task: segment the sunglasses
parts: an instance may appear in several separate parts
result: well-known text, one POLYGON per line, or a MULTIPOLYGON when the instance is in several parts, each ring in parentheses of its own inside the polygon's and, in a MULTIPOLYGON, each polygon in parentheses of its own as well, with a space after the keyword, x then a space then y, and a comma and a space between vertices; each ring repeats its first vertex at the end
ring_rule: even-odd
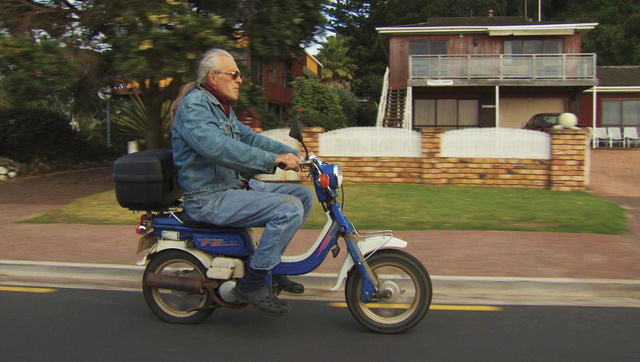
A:
POLYGON ((231 75, 233 80, 235 80, 238 78, 243 79, 244 75, 239 71, 228 72, 224 71, 217 71, 213 73, 216 74, 221 74, 219 73, 227 74, 231 75))

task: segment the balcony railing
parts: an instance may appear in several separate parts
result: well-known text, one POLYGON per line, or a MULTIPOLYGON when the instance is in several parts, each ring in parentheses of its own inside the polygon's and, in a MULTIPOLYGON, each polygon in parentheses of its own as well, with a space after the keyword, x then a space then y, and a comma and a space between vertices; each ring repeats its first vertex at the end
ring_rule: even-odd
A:
POLYGON ((596 80, 596 54, 535 54, 513 55, 498 54, 494 55, 415 55, 410 57, 409 72, 411 80, 430 79, 533 79, 556 80, 596 80))

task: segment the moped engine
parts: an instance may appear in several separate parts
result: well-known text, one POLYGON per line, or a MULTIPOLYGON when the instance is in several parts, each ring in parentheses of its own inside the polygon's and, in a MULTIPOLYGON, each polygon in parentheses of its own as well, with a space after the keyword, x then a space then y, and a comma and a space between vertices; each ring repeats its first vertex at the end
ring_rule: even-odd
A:
POLYGON ((237 303, 240 301, 234 291, 236 284, 236 280, 229 280, 221 284, 218 290, 218 293, 221 299, 228 303, 237 303))

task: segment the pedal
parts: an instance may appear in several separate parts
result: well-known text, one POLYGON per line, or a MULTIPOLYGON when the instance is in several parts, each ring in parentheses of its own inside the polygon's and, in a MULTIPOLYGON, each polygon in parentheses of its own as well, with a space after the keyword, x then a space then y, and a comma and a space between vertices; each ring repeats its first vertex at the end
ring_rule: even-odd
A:
POLYGON ((339 245, 336 244, 331 250, 331 251, 333 258, 336 258, 340 252, 340 248, 339 245))

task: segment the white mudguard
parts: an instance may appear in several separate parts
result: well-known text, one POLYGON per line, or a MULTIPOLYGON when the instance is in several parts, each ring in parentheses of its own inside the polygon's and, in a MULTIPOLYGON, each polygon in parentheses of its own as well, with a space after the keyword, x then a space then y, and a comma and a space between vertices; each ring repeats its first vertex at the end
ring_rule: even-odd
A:
MULTIPOLYGON (((403 248, 407 246, 407 242, 398 238, 390 236, 373 236, 375 237, 370 237, 358 242, 358 246, 364 256, 365 255, 379 248, 403 248)), ((346 278, 349 271, 354 265, 353 259, 347 251, 345 259, 341 268, 334 286, 329 289, 336 291, 341 287, 343 282, 346 278)))

